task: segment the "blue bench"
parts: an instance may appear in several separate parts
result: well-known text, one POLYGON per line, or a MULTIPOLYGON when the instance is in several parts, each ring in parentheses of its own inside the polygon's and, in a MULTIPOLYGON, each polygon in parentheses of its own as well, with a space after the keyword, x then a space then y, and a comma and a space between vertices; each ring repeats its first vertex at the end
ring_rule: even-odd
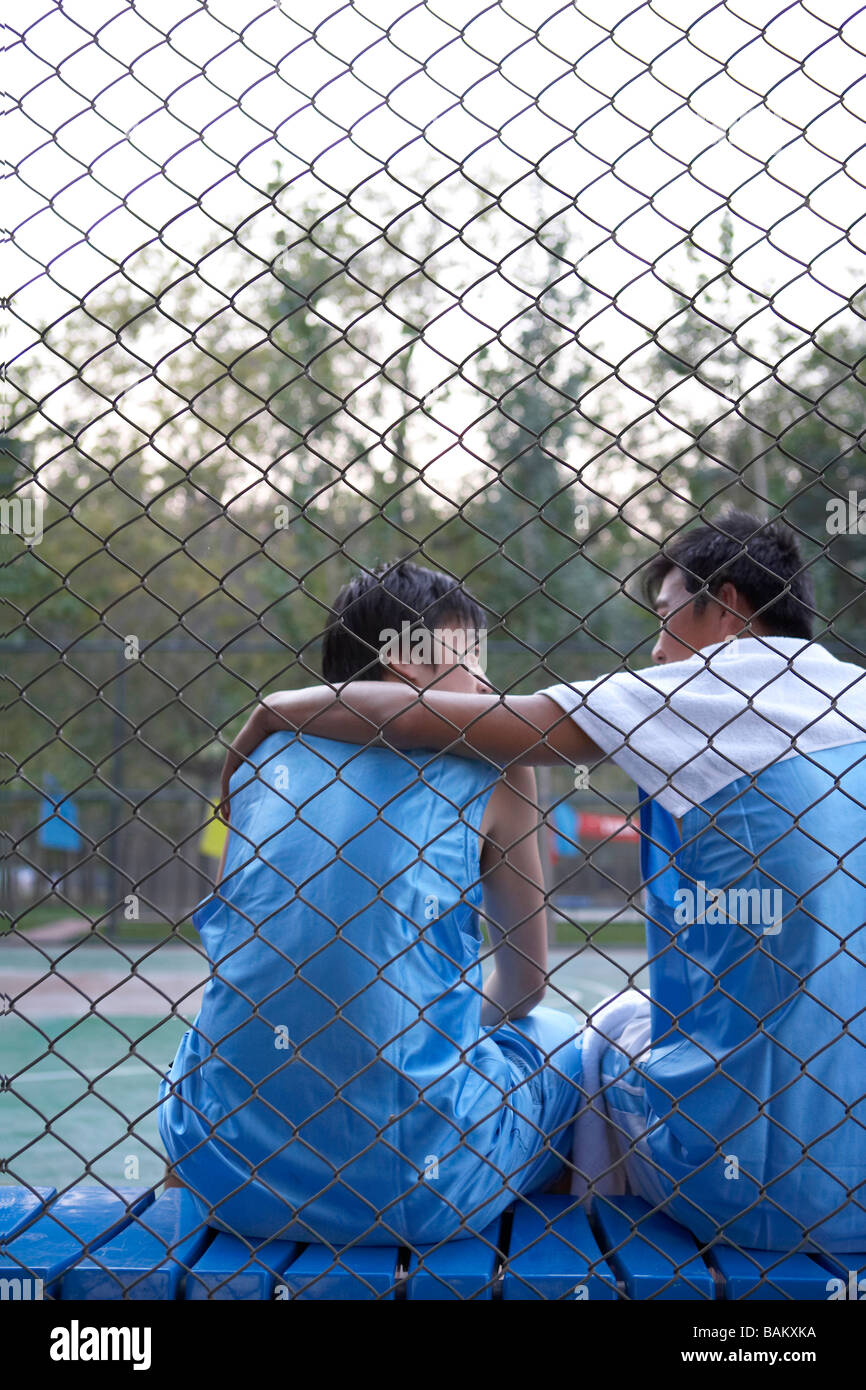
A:
POLYGON ((479 1235, 414 1250, 393 1246, 331 1247, 280 1240, 257 1245, 202 1224, 185 1190, 108 1189, 94 1184, 58 1194, 51 1188, 0 1187, 0 1285, 3 1297, 102 1300, 348 1300, 392 1298, 415 1300, 692 1300, 827 1300, 834 1289, 836 1298, 866 1296, 866 1254, 827 1256, 749 1251, 721 1244, 703 1250, 690 1233, 636 1197, 595 1198, 588 1212, 566 1196, 539 1192, 520 1199, 479 1235))

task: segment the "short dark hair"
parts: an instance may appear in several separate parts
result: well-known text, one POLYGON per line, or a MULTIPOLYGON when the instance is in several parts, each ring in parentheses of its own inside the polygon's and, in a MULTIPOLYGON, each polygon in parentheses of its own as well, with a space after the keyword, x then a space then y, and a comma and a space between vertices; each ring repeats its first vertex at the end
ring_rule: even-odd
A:
POLYGON ((484 610, 457 580, 443 573, 419 566, 407 559, 390 564, 378 564, 373 571, 360 573, 341 589, 334 602, 323 638, 322 671, 324 679, 331 684, 358 679, 376 680, 385 678, 379 656, 384 640, 381 635, 385 630, 401 631, 404 623, 410 624, 412 630, 422 626, 432 630, 448 620, 452 625, 481 630, 485 625, 484 610))
POLYGON ((767 635, 810 639, 813 631, 814 588, 794 534, 783 522, 762 520, 732 507, 711 522, 702 524, 670 540, 646 566, 643 579, 644 594, 653 608, 664 579, 673 568, 681 570, 687 591, 696 595, 694 606, 698 615, 726 582, 732 584, 751 606, 762 631, 767 635))

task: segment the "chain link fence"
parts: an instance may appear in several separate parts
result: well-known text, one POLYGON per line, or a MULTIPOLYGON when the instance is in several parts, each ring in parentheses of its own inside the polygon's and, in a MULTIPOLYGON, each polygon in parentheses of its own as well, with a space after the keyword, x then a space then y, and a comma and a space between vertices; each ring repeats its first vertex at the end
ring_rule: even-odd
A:
MULTIPOLYGON (((598 1231, 592 1195, 638 1194, 711 1244, 823 1255, 866 1248, 863 970, 866 966, 863 647, 866 508, 863 432, 866 17, 841 3, 502 4, 181 0, 37 0, 10 28, 2 499, 5 707, 3 1182, 39 1187, 158 1185, 172 1165, 213 1227, 313 1244, 398 1245, 404 1270, 420 1245, 509 1229, 511 1202, 543 1188, 572 1194, 598 1231), (339 725, 305 707, 297 742, 286 720, 235 776, 230 839, 214 813, 227 749, 266 694, 323 684, 323 643, 344 585, 384 573, 416 632, 465 613, 435 590, 420 603, 394 579, 402 560, 441 575, 482 614, 486 665, 408 654, 398 681, 363 680, 364 720, 339 725), (733 547, 682 551, 647 592, 647 564, 733 509, 753 518, 733 547), (429 718, 415 747, 383 700, 410 679, 429 718), (436 697, 488 684, 506 726, 436 697), (574 1045, 593 1018, 600 1047, 574 1045)), ((366 645, 366 675, 380 676, 380 634, 366 645)), ((350 605, 336 624, 338 644, 359 631, 350 605)))

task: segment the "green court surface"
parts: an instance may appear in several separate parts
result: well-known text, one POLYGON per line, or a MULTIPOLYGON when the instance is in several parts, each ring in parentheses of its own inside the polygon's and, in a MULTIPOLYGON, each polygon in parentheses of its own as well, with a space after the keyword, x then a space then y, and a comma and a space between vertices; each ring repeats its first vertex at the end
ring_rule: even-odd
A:
MULTIPOLYGON (((3 1070, 8 1079, 3 1106, 4 1153, 10 1157, 6 1177, 33 1185, 64 1186, 98 1178, 112 1183, 159 1182, 165 1170, 156 1112, 159 1080, 170 1065, 182 1034, 195 1017, 208 969, 200 953, 182 943, 124 948, 124 952, 90 939, 79 943, 0 944, 0 970, 12 1007, 3 1025, 3 1070)), ((550 983, 543 1004, 565 1010, 574 1016, 576 1029, 582 1027, 586 1012, 607 996, 629 985, 629 973, 640 971, 645 954, 637 948, 610 947, 607 951, 554 949, 550 954, 550 983)), ((645 970, 632 981, 646 989, 645 970)))
POLYGON ((95 1176, 114 1183, 159 1181, 165 1172, 155 1110, 160 1075, 168 1068, 186 1025, 179 1020, 126 1015, 110 1020, 87 1015, 83 1017, 40 1017, 30 1022, 14 1016, 4 1020, 4 1062, 9 1080, 4 1103, 4 1147, 10 1175, 33 1186, 60 1186, 95 1176))

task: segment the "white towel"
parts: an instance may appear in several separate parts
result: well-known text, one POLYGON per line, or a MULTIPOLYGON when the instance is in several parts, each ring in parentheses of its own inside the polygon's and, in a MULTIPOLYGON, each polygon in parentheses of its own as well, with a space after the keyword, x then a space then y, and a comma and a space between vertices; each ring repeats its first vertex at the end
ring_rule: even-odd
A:
POLYGON ((588 1019, 587 1025, 577 1040, 581 1046, 583 1066, 581 1086, 588 1096, 574 1120, 572 1160, 574 1165, 570 1191, 574 1195, 585 1196, 590 1189, 600 1195, 622 1195, 629 1191, 624 1164, 617 1161, 630 1142, 626 1135, 618 1140, 619 1131, 606 1117, 605 1095, 601 1093, 601 1061, 604 1050, 613 1043, 634 1060, 645 1060, 650 1041, 650 998, 637 989, 626 989, 600 1003, 588 1019))
POLYGON ((773 636, 713 644, 689 659, 639 671, 618 670, 598 680, 556 685, 541 691, 570 713, 590 738, 651 796, 675 817, 680 817, 744 774, 754 774, 785 758, 866 739, 866 670, 840 660, 815 642, 773 636))

